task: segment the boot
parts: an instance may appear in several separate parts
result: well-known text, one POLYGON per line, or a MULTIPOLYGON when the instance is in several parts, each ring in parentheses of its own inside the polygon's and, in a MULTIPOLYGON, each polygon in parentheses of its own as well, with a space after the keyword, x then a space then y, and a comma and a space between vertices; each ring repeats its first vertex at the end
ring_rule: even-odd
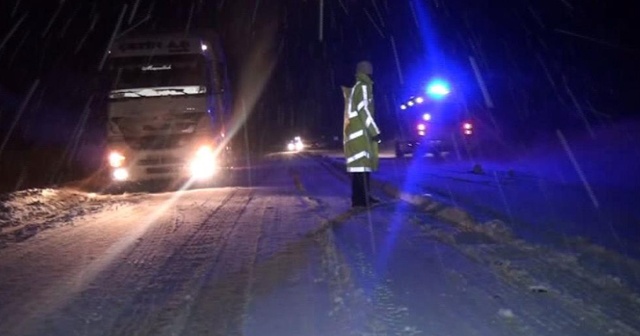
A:
POLYGON ((378 199, 373 197, 369 197, 368 201, 368 205, 371 206, 379 204, 381 201, 378 199))

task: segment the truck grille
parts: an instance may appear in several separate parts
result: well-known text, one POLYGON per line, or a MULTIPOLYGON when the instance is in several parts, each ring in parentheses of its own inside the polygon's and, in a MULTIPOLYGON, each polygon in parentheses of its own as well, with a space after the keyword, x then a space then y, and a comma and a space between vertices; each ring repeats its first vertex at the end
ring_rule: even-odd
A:
POLYGON ((125 138, 126 143, 134 150, 150 150, 171 149, 178 148, 182 146, 187 143, 191 135, 163 135, 159 136, 149 136, 130 138, 125 138))
POLYGON ((175 173, 179 172, 179 168, 177 167, 150 167, 145 169, 148 174, 162 174, 175 173))
POLYGON ((138 165, 142 166, 165 165, 170 165, 181 164, 185 161, 181 158, 172 157, 168 156, 162 156, 160 157, 149 157, 138 161, 138 165))

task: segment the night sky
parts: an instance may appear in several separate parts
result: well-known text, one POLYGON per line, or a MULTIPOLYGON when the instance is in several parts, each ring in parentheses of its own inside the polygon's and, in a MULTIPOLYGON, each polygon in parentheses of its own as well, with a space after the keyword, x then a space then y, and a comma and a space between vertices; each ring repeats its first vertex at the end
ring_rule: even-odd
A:
POLYGON ((505 138, 526 141, 556 128, 581 130, 585 121, 596 124, 637 114, 639 100, 637 79, 640 74, 640 39, 638 35, 638 12, 624 1, 570 0, 428 0, 218 0, 108 1, 66 0, 42 2, 4 0, 0 6, 0 129, 8 148, 30 149, 40 146, 68 146, 70 141, 99 144, 103 137, 105 78, 98 68, 125 5, 122 31, 181 31, 212 27, 221 33, 229 61, 236 113, 241 100, 250 111, 247 126, 253 145, 281 143, 287 137, 298 133, 308 136, 339 135, 342 121, 342 99, 339 85, 352 85, 354 65, 362 59, 370 59, 375 66, 376 104, 383 133, 390 139, 395 133, 397 106, 410 95, 419 93, 427 77, 438 75, 446 77, 475 115, 496 120, 505 138), (471 58, 475 59, 493 104, 489 107, 471 65, 471 58), (255 103, 247 95, 257 95, 255 103))

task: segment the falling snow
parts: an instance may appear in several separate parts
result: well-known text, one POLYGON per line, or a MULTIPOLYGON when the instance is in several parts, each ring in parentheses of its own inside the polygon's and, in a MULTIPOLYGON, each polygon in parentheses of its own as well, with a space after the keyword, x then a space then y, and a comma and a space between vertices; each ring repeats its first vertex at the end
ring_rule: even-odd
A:
MULTIPOLYGON (((80 222, 90 226, 91 216, 125 225, 115 209, 128 206, 132 214, 151 214, 155 208, 135 206, 153 195, 104 195, 105 164, 110 55, 115 40, 140 34, 170 32, 187 35, 204 30, 216 30, 222 41, 233 101, 228 134, 234 151, 240 157, 237 169, 246 174, 242 189, 249 193, 264 181, 255 164, 270 171, 293 171, 299 163, 318 170, 318 161, 296 158, 271 161, 295 135, 308 143, 308 155, 325 158, 321 167, 342 164, 342 87, 353 87, 355 64, 368 59, 373 65, 375 119, 381 130, 381 170, 372 175, 377 189, 412 204, 379 209, 375 216, 358 217, 335 236, 315 237, 313 253, 276 260, 317 263, 305 274, 274 274, 295 285, 295 277, 316 276, 318 284, 331 283, 331 316, 371 334, 425 334, 444 326, 437 320, 420 324, 411 305, 411 279, 386 275, 377 257, 398 261, 390 250, 406 257, 408 264, 438 268, 452 259, 452 272, 438 271, 443 280, 429 278, 429 294, 442 296, 445 308, 460 307, 454 314, 480 316, 514 334, 531 334, 535 330, 558 334, 569 325, 602 321, 611 314, 619 323, 609 329, 595 323, 590 331, 633 336, 639 324, 623 312, 598 310, 597 305, 627 290, 637 296, 640 281, 637 273, 640 163, 637 80, 640 43, 635 10, 630 5, 562 0, 543 2, 502 1, 490 6, 473 0, 271 0, 51 1, 44 3, 17 0, 0 3, 0 252, 29 245, 43 231, 64 241, 62 232, 80 222), (449 148, 398 158, 397 143, 406 140, 443 144, 449 148), (537 300, 557 300, 566 320, 554 327, 537 324, 548 316, 537 300), (443 100, 431 100, 426 89, 435 78, 449 85, 443 100), (580 304, 574 288, 599 289, 592 308, 580 304), (485 312, 472 311, 475 300, 496 289, 485 312), (473 124, 473 136, 463 138, 453 120, 473 124), (504 298, 522 298, 508 286, 524 289, 525 305, 513 305, 504 298), (408 242, 396 250, 391 242, 400 236, 408 242), (480 281, 456 268, 477 270, 480 281), (428 136, 416 134, 416 119, 421 123, 428 136), (407 294, 398 283, 377 283, 382 278, 405 284, 407 294), (564 287, 554 282, 554 274, 567 281, 564 287), (357 224, 367 233, 358 237, 357 224), (369 324, 362 314, 376 317, 369 324)), ((285 232, 295 218, 310 226, 329 220, 320 208, 334 213, 348 201, 346 176, 321 170, 316 177, 300 174, 298 183, 318 192, 293 201, 274 194, 249 210, 254 221, 266 218, 264 235, 257 226, 242 240, 237 284, 225 284, 261 317, 270 316, 271 302, 246 303, 252 290, 270 292, 269 282, 250 284, 254 276, 274 275, 263 269, 244 269, 261 254, 245 252, 263 248, 264 241, 290 245, 291 251, 307 251, 285 232)), ((238 239, 228 217, 216 215, 228 230, 196 242, 184 235, 184 243, 215 248, 221 261, 229 257, 211 241, 238 239)), ((214 309, 197 300, 186 285, 185 299, 167 298, 166 315, 173 305, 214 309)), ((268 174, 271 185, 288 195, 294 194, 287 174, 268 174)), ((143 315, 112 317, 103 311, 93 311, 86 321, 120 320, 133 323, 143 315)), ((191 211, 194 220, 206 227, 207 217, 196 205, 177 202, 191 211)), ((175 209, 162 218, 176 220, 162 229, 179 231, 180 214, 175 209)), ((458 334, 481 332, 464 323, 452 324, 458 334)), ((177 266, 170 250, 153 255, 177 266)), ((207 205, 207 188, 189 196, 207 205)), ((303 281, 297 291, 317 291, 319 287, 303 281)), ((136 302, 146 310, 142 297, 154 289, 142 289, 136 302)), ((213 188, 221 200, 225 200, 223 188, 213 188)), ((639 308, 625 300, 629 312, 639 308)), ((201 262, 195 254, 183 260, 201 262)), ((219 286, 202 290, 217 294, 219 286)), ((193 272, 213 272, 201 266, 193 272)), ((179 249, 179 240, 166 246, 179 249)), ((153 286, 166 286, 159 278, 153 286)), ((279 295, 289 295, 274 285, 279 295)), ((180 330, 161 329, 175 335, 180 330)))

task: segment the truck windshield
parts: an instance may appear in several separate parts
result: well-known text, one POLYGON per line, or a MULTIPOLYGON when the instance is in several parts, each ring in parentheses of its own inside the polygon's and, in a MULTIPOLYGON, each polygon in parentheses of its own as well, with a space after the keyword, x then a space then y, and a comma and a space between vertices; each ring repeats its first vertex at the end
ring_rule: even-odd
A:
MULTIPOLYGON (((200 55, 159 55, 157 56, 142 56, 118 58, 112 58, 109 64, 109 68, 112 90, 145 89, 196 86, 206 86, 206 68, 204 58, 200 55)), ((181 94, 190 94, 190 92, 185 92, 181 94)), ((199 90, 194 93, 201 93, 199 90)))

